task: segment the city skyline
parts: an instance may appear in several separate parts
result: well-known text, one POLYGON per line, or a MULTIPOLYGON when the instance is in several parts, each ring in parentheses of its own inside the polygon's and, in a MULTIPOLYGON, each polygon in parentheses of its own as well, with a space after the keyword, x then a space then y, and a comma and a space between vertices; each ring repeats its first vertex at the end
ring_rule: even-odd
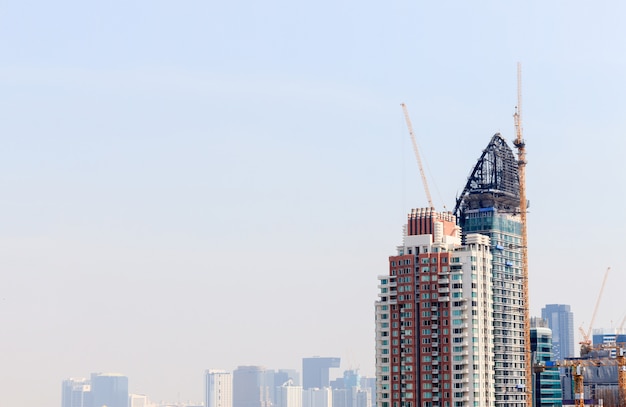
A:
MULTIPOLYGON (((91 373, 90 379, 75 377, 64 379, 61 384, 61 407, 100 407, 104 405, 112 407, 193 407, 201 405, 205 407, 250 407, 254 406, 275 407, 339 407, 371 407, 375 385, 374 378, 361 375, 358 370, 347 369, 342 372, 334 379, 319 387, 304 388, 300 380, 301 372, 291 369, 269 369, 264 366, 239 366, 233 371, 209 368, 204 371, 203 389, 204 401, 180 400, 155 400, 148 394, 131 391, 128 377, 120 373, 91 373), (294 399, 299 399, 295 406, 294 399), (366 398, 363 393, 368 393, 366 398)), ((317 358, 326 362, 334 365, 338 358, 317 358)), ((320 366, 312 366, 314 371, 325 367, 320 366)), ((301 376, 312 376, 310 368, 308 373, 301 376)))
POLYGON ((618 327, 626 311, 609 307, 626 281, 620 250, 625 213, 614 208, 626 198, 621 152, 626 146, 623 97, 626 90, 623 16, 626 5, 530 1, 526 4, 392 1, 294 3, 282 0, 267 3, 142 0, 99 3, 37 0, 5 3, 0 10, 0 104, 2 108, 0 158, 0 350, 0 404, 34 407, 57 402, 61 380, 80 372, 119 371, 133 378, 131 387, 158 400, 203 400, 202 373, 208 366, 229 370, 248 364, 300 369, 301 357, 332 354, 369 377, 374 375, 374 327, 372 315, 379 276, 410 209, 427 205, 400 103, 407 103, 437 211, 451 210, 469 171, 493 133, 512 141, 516 93, 516 62, 522 62, 523 126, 527 144, 528 230, 531 315, 538 316, 544 304, 570 304, 576 327, 589 322, 605 268, 612 267, 594 327, 618 327), (591 253, 603 253, 601 262, 591 262, 591 253))

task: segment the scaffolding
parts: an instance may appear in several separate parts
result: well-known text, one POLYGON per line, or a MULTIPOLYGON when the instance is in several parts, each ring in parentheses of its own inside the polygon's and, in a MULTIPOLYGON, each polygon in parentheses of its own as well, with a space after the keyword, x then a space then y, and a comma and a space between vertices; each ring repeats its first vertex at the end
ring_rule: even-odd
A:
POLYGON ((518 163, 512 151, 500 134, 496 133, 483 151, 481 156, 470 175, 463 191, 457 199, 454 213, 458 218, 464 210, 492 207, 496 207, 501 211, 518 213, 520 202, 518 168, 518 163))

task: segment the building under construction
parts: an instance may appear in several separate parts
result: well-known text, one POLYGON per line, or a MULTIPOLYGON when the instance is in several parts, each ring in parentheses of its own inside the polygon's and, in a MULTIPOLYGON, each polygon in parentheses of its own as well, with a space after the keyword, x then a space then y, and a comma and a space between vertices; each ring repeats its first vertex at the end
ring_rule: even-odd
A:
POLYGON ((525 306, 523 257, 521 251, 524 246, 521 223, 518 162, 501 134, 496 134, 491 139, 474 167, 453 213, 436 211, 432 208, 412 209, 405 226, 402 245, 397 248, 397 254, 389 257, 389 272, 379 276, 379 299, 376 304, 377 405, 381 407, 462 407, 479 406, 524 407, 530 402, 529 387, 526 376, 525 306))
POLYGON ((523 260, 521 252, 525 245, 522 240, 522 226, 520 214, 520 181, 517 162, 512 151, 500 134, 495 134, 483 152, 473 169, 463 190, 456 203, 455 210, 463 234, 479 233, 490 237, 492 250, 494 365, 495 406, 514 406, 523 407, 526 403, 526 390, 528 385, 526 375, 526 321, 525 314, 523 260))
POLYGON ((569 358, 563 361, 556 362, 556 364, 565 365, 567 364, 579 368, 563 369, 562 384, 564 405, 586 406, 623 407, 626 403, 626 359, 624 355, 624 349, 625 343, 607 342, 596 346, 581 358, 569 358))
POLYGON ((376 305, 376 351, 377 407, 468 407, 472 406, 529 407, 533 405, 528 292, 525 169, 525 143, 522 137, 521 112, 521 71, 518 64, 518 104, 514 116, 516 137, 513 143, 517 150, 517 159, 500 133, 493 136, 472 170, 452 213, 440 213, 435 210, 429 191, 406 106, 402 105, 421 174, 429 206, 411 211, 404 229, 402 245, 397 247, 397 254, 389 257, 389 272, 379 276, 379 293, 376 305))

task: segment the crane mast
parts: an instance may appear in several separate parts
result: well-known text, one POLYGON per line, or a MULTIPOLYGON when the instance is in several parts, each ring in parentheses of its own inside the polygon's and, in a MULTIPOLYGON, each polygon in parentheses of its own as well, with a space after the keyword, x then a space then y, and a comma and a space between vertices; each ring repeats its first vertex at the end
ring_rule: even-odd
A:
POLYGON ((411 122, 409 115, 408 110, 405 104, 401 103, 402 108, 404 113, 406 123, 408 128, 416 158, 421 176, 424 188, 429 205, 429 207, 434 209, 433 201, 432 200, 426 177, 423 167, 417 144, 416 139, 411 122))
POLYGON ((618 365, 618 388, 619 406, 626 406, 626 355, 624 354, 626 350, 622 348, 618 348, 616 357, 618 365))
POLYGON ((525 347, 526 391, 526 403, 528 407, 532 407, 533 403, 532 386, 532 379, 530 327, 529 292, 527 241, 527 208, 526 185, 526 155, 525 142, 522 135, 522 125, 521 116, 522 112, 521 83, 521 63, 517 63, 517 94, 518 102, 514 116, 514 120, 516 132, 516 138, 513 144, 517 148, 518 158, 519 189, 520 201, 521 231, 522 276, 523 292, 524 326, 525 347))
POLYGON ((574 402, 576 407, 585 407, 584 400, 584 370, 583 366, 579 365, 574 365, 576 366, 572 366, 572 374, 574 381, 574 402))

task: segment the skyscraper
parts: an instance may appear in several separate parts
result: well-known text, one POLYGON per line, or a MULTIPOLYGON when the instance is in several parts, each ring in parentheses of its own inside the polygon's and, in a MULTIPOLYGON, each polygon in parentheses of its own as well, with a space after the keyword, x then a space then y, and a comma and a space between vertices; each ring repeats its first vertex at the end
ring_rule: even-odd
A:
POLYGON ((569 305, 561 304, 547 304, 541 311, 541 318, 546 320, 552 332, 552 349, 554 360, 562 360, 566 358, 575 356, 574 337, 574 328, 573 315, 569 305))
POLYGON ((233 373, 233 407, 270 407, 272 403, 269 387, 266 382, 266 371, 265 367, 257 366, 239 366, 233 373))
POLYGON ((233 407, 233 391, 232 387, 233 383, 233 377, 231 373, 221 370, 206 370, 205 375, 205 407, 233 407))
POLYGON ((522 228, 520 214, 520 188, 517 162, 512 151, 500 134, 495 134, 485 149, 472 171, 463 191, 457 200, 455 211, 464 236, 474 233, 486 235, 491 239, 493 295, 493 317, 495 390, 496 406, 517 407, 526 407, 527 386, 531 384, 526 382, 526 325, 530 321, 525 321, 524 282, 522 259, 522 228))
POLYGON ((62 407, 91 407, 91 385, 89 380, 84 378, 77 379, 69 378, 71 379, 64 380, 62 384, 62 407))
POLYGON ((397 255, 389 257, 389 273, 379 276, 379 297, 376 303, 376 406, 381 407, 443 407, 486 406, 494 404, 493 369, 493 331, 491 323, 492 297, 491 273, 492 261, 489 237, 471 233, 465 236, 465 245, 461 245, 461 234, 454 214, 436 212, 431 208, 414 209, 409 215, 402 243, 397 249, 397 255))
POLYGON ((338 368, 340 365, 340 358, 334 357, 314 357, 310 358, 303 358, 302 363, 303 385, 303 389, 318 388, 328 387, 330 383, 329 372, 329 368, 338 368))
POLYGON ((128 407, 129 400, 128 383, 128 378, 120 374, 108 373, 91 373, 92 407, 128 407))

